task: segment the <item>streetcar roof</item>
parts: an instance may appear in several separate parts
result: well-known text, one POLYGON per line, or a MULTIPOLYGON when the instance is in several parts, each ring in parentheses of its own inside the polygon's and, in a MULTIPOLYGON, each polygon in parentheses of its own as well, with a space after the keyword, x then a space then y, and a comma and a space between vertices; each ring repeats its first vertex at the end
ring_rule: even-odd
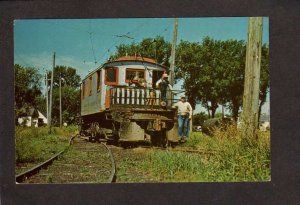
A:
POLYGON ((163 65, 158 64, 156 60, 149 58, 138 56, 123 56, 114 60, 108 61, 88 74, 86 76, 83 80, 89 77, 99 70, 103 68, 112 63, 127 62, 136 62, 149 63, 164 69, 167 69, 167 67, 163 65))

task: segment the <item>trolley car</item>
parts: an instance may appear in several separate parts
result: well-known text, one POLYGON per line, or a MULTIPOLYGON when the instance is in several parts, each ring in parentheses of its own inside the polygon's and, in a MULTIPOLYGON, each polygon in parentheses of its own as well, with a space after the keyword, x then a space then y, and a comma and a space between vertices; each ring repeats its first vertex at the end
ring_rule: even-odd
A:
POLYGON ((175 102, 170 93, 167 93, 167 102, 162 102, 160 90, 155 87, 155 84, 168 69, 164 66, 158 64, 155 60, 148 58, 132 56, 124 56, 112 61, 108 61, 102 66, 90 73, 83 79, 81 87, 81 117, 82 121, 81 128, 81 134, 88 136, 90 140, 112 140, 119 143, 124 146, 141 141, 148 141, 157 146, 167 146, 168 144, 177 143, 179 139, 177 135, 178 127, 177 122, 176 109, 172 107, 175 102))

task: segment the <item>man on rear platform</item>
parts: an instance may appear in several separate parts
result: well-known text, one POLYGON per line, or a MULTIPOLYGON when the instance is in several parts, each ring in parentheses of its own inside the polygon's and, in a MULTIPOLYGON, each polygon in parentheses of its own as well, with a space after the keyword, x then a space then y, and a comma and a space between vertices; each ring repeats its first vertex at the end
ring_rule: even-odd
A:
POLYGON ((168 80, 168 75, 165 73, 164 73, 161 78, 162 79, 159 79, 156 83, 156 87, 160 89, 161 95, 161 102, 165 103, 166 105, 167 103, 167 89, 169 88, 172 93, 176 95, 175 91, 174 93, 173 90, 173 89, 169 81, 168 80))

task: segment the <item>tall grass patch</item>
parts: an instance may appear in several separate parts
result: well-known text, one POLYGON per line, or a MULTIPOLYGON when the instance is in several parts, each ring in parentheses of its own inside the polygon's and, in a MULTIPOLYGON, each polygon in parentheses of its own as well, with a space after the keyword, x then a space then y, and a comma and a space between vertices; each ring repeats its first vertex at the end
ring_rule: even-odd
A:
POLYGON ((241 133, 239 129, 237 129, 235 123, 226 127, 225 131, 218 129, 214 130, 212 138, 215 140, 217 152, 212 159, 216 164, 217 162, 219 169, 216 171, 219 173, 216 179, 218 181, 270 181, 270 133, 262 132, 257 131, 257 139, 244 138, 241 133))
POLYGON ((151 169, 152 174, 156 175, 160 181, 189 181, 196 180, 195 177, 201 173, 202 169, 201 169, 204 165, 200 158, 194 155, 187 155, 183 153, 174 152, 170 151, 160 151, 158 152, 154 152, 150 157, 151 164, 147 164, 149 165, 143 168, 151 169))
POLYGON ((68 140, 70 135, 63 135, 53 132, 53 134, 48 134, 48 129, 45 127, 34 128, 20 127, 16 127, 16 160, 17 164, 20 163, 26 163, 39 162, 48 159, 56 153, 63 150, 67 145, 68 140))
POLYGON ((149 170, 151 174, 163 181, 169 181, 188 182, 186 181, 221 182, 248 181, 269 181, 271 176, 270 161, 270 132, 258 132, 258 139, 244 139, 241 134, 240 130, 236 128, 236 125, 229 125, 224 129, 215 129, 212 136, 208 136, 202 133, 195 132, 190 135, 188 141, 182 146, 199 150, 213 154, 195 154, 169 151, 161 152, 153 152, 150 156, 150 160, 145 162, 141 168, 149 170))

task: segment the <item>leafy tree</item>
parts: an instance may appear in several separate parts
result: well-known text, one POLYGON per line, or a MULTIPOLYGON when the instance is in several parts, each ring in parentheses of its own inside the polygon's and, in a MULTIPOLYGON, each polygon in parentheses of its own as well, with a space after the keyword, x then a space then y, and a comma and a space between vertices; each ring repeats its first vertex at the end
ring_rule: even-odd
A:
MULTIPOLYGON (((54 76, 53 81, 54 79, 53 86, 55 87, 59 87, 59 79, 61 75, 62 80, 62 82, 61 80, 62 85, 66 85, 77 88, 80 86, 80 76, 76 73, 76 69, 69 67, 59 65, 54 68, 54 76)), ((51 76, 51 71, 49 71, 48 74, 49 80, 51 76)))
MULTIPOLYGON (((269 49, 267 45, 265 43, 262 47, 261 67, 260 78, 260 84, 259 101, 260 99, 259 105, 259 109, 258 116, 259 118, 261 114, 261 110, 263 105, 266 101, 267 94, 269 90, 270 86, 269 69, 269 49)), ((259 123, 259 120, 258 121, 259 123)))
POLYGON ((200 73, 203 66, 202 62, 201 61, 201 46, 197 43, 191 43, 187 41, 181 41, 179 45, 178 46, 176 53, 176 64, 177 66, 175 72, 175 78, 179 79, 180 78, 184 80, 183 88, 187 91, 185 93, 189 101, 193 108, 195 108, 197 102, 199 102, 199 98, 200 92, 199 88, 200 80, 200 73))
POLYGON ((232 115, 236 122, 239 112, 239 110, 242 105, 242 100, 244 88, 245 63, 246 47, 244 41, 231 40, 227 40, 222 42, 222 53, 219 60, 221 64, 222 68, 222 73, 223 73, 221 77, 222 81, 224 98, 223 99, 223 104, 228 102, 230 106, 228 106, 232 113, 232 115))
POLYGON ((169 61, 171 50, 171 45, 169 42, 165 41, 163 37, 159 36, 158 36, 154 38, 147 38, 143 39, 140 43, 133 43, 129 45, 122 44, 118 46, 117 47, 117 53, 113 56, 113 60, 121 56, 127 56, 125 55, 133 56, 137 55, 138 56, 146 57, 155 59, 158 63, 167 66, 168 68, 170 64, 169 61))
MULTIPOLYGON (((57 125, 59 124, 60 115, 59 98, 59 81, 60 75, 62 79, 61 82, 62 87, 61 91, 62 101, 62 116, 63 122, 67 122, 69 124, 76 123, 76 119, 80 114, 80 76, 76 73, 76 69, 71 67, 61 66, 57 66, 54 68, 53 87, 53 91, 52 96, 53 100, 52 117, 53 123, 57 125)), ((50 82, 51 76, 51 72, 48 72, 49 83, 50 82)), ((49 93, 50 95, 50 90, 49 93)))
POLYGON ((41 76, 36 68, 28 67, 24 67, 18 64, 14 64, 15 74, 15 105, 16 119, 21 116, 27 114, 26 111, 29 107, 35 107, 37 104, 37 99, 41 94, 41 87, 40 82, 41 76))
MULTIPOLYGON (((62 88, 62 118, 63 122, 67 122, 68 124, 72 124, 76 123, 76 119, 80 114, 80 90, 77 88, 72 87, 67 85, 63 85, 62 88)), ((60 115, 59 100, 59 87, 55 87, 53 90, 53 111, 52 109, 53 115, 53 123, 57 125, 59 124, 60 115)))
MULTIPOLYGON (((221 41, 214 40, 206 36, 201 43, 193 43, 185 41, 181 41, 177 50, 177 63, 178 67, 177 72, 177 78, 184 78, 184 83, 183 88, 185 89, 190 101, 193 106, 197 103, 201 103, 208 111, 209 117, 214 117, 216 110, 220 104, 227 107, 231 110, 233 118, 237 120, 239 110, 242 105, 242 100, 244 87, 245 63, 246 46, 244 41, 231 40, 221 41)), ((268 49, 265 45, 263 49, 262 66, 261 93, 260 95, 261 105, 265 102, 266 93, 269 86, 268 61, 268 49)))
POLYGON ((218 106, 218 103, 222 102, 224 96, 222 96, 223 90, 224 89, 221 76, 223 72, 218 59, 220 59, 220 54, 221 42, 205 37, 202 44, 196 43, 192 43, 185 41, 181 41, 178 47, 177 52, 178 59, 177 63, 179 70, 177 77, 184 79, 184 87, 188 96, 189 100, 194 107, 197 102, 200 102, 208 111, 209 117, 214 117, 215 112, 218 106))

